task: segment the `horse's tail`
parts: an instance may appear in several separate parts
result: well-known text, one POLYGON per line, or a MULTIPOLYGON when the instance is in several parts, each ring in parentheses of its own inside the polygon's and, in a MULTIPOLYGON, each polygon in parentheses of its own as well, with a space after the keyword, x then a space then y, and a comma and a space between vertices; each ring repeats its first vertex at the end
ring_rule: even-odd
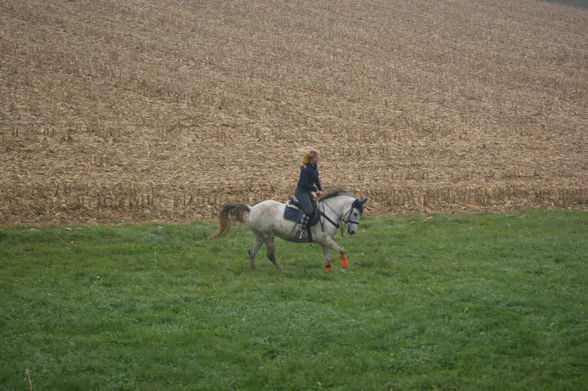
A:
POLYGON ((224 206, 221 210, 218 215, 220 226, 219 231, 211 235, 211 238, 217 239, 223 236, 229 232, 231 225, 231 219, 235 220, 239 222, 244 222, 244 214, 251 211, 250 207, 244 204, 240 203, 232 203, 224 206))

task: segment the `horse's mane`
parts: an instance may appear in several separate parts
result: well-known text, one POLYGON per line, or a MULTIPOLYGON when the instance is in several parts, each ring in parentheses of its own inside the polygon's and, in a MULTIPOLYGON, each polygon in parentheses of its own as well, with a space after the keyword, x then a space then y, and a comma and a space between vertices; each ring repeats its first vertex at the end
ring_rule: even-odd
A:
POLYGON ((328 199, 340 196, 344 196, 343 195, 351 197, 356 198, 354 195, 346 191, 341 189, 337 189, 337 190, 332 191, 325 195, 320 198, 321 202, 323 200, 328 200, 328 199))

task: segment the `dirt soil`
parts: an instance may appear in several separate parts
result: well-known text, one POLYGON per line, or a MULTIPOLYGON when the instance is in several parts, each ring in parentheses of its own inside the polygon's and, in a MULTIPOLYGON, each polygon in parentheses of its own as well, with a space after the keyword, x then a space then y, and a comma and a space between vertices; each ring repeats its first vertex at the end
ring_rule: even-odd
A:
POLYGON ((0 224, 101 223, 211 219, 225 202, 239 201, 251 204, 270 198, 284 201, 292 192, 298 176, 297 148, 313 144, 322 151, 321 178, 326 188, 343 188, 369 199, 367 214, 454 212, 542 207, 588 209, 588 10, 534 0, 396 0, 283 1, 275 0, 122 0, 0 0, 0 224))

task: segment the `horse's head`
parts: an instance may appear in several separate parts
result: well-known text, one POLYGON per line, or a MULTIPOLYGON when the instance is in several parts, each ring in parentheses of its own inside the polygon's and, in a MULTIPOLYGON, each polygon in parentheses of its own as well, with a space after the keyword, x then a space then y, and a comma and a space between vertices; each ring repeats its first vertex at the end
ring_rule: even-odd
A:
POLYGON ((360 218, 363 213, 363 209, 364 205, 367 201, 367 198, 362 200, 356 199, 353 202, 350 209, 345 218, 345 220, 347 231, 350 235, 354 235, 357 231, 359 223, 360 218))

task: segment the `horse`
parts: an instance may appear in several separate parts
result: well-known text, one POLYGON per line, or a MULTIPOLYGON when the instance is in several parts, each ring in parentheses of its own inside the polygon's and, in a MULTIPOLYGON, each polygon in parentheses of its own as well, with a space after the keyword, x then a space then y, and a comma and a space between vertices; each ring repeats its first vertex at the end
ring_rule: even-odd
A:
POLYGON ((337 190, 322 197, 317 203, 319 218, 318 222, 310 227, 308 233, 301 239, 296 232, 296 222, 285 218, 285 213, 289 205, 273 200, 265 200, 253 206, 237 203, 226 204, 218 214, 220 229, 210 237, 217 239, 223 236, 229 232, 232 220, 244 223, 244 214, 249 213, 247 222, 254 235, 254 241, 248 252, 251 269, 256 269, 255 256, 265 243, 267 249, 267 258, 282 272, 286 271, 277 260, 275 252, 275 235, 285 240, 298 243, 315 242, 322 246, 326 269, 332 271, 331 249, 340 255, 342 272, 346 271, 349 265, 347 255, 344 249, 333 240, 341 222, 345 223, 348 234, 353 235, 357 232, 360 218, 363 212, 363 207, 367 199, 360 200, 352 194, 342 190, 337 190))

